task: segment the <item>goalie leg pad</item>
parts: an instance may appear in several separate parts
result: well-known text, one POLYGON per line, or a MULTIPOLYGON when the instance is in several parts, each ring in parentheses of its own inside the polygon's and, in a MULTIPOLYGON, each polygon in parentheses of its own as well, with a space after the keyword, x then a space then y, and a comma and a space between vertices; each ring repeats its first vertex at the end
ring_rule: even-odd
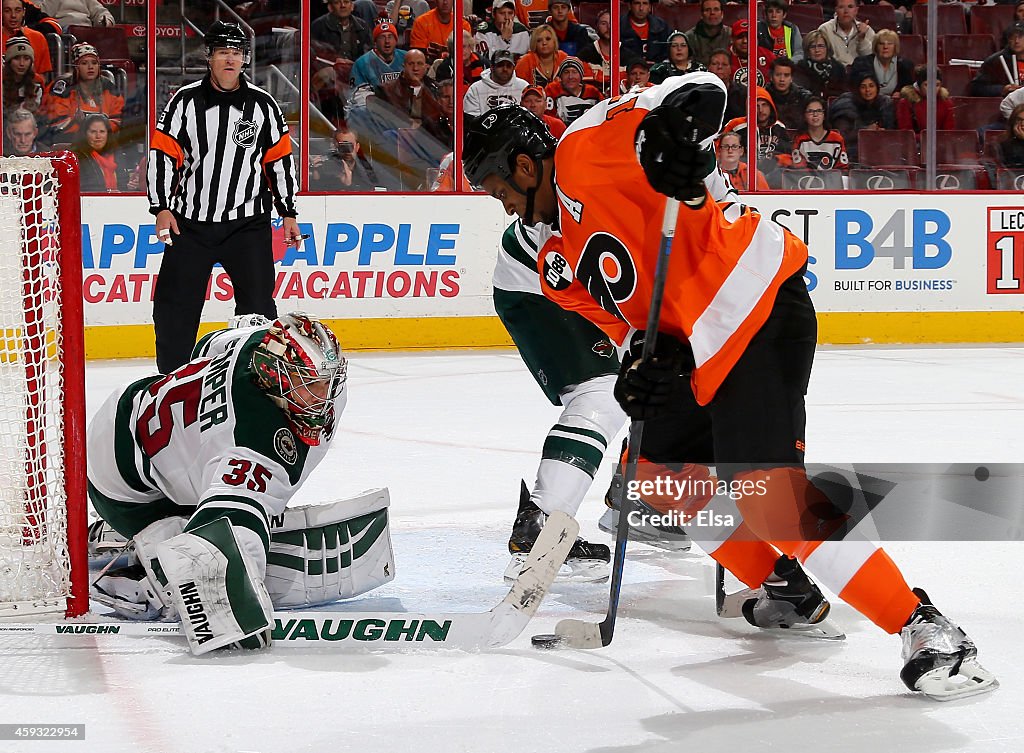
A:
POLYGON ((275 607, 292 608, 329 603, 364 593, 394 579, 395 567, 388 520, 389 493, 385 488, 367 491, 356 497, 320 505, 309 505, 286 509, 284 515, 271 518, 271 541, 267 564, 267 588, 275 607))
MULTIPOLYGON (((157 576, 164 587, 165 593, 178 610, 192 654, 199 655, 256 635, 258 645, 268 645, 270 641, 263 636, 271 627, 273 608, 257 563, 239 542, 234 528, 226 518, 219 518, 159 544, 156 550, 159 569, 157 576)), ((246 641, 243 647, 251 646, 253 641, 246 641)))

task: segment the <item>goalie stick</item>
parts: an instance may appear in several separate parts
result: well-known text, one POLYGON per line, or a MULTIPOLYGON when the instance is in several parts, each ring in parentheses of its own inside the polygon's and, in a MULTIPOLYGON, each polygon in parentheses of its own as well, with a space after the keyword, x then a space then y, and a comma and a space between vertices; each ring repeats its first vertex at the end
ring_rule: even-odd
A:
MULTIPOLYGON (((392 651, 449 648, 474 651, 505 646, 519 635, 536 612, 578 536, 579 524, 564 512, 554 512, 548 517, 521 571, 504 599, 489 611, 478 613, 456 613, 354 612, 334 611, 275 612, 272 635, 275 647, 316 646, 392 651)), ((90 622, 77 620, 60 623, 0 624, 0 635, 27 634, 93 639, 98 635, 164 636, 184 636, 180 624, 125 621, 90 622)))
MULTIPOLYGON (((644 424, 643 420, 633 420, 630 424, 627 455, 619 501, 619 516, 616 529, 615 549, 612 564, 608 610, 604 619, 599 624, 577 619, 563 619, 556 624, 555 633, 537 635, 532 638, 533 645, 543 648, 557 648, 562 647, 592 649, 609 645, 613 638, 621 588, 622 575, 629 532, 629 516, 633 508, 627 492, 633 481, 639 457, 644 424)), ((651 358, 655 348, 671 248, 674 235, 679 203, 676 199, 667 198, 661 231, 662 239, 656 264, 641 360, 651 358)))

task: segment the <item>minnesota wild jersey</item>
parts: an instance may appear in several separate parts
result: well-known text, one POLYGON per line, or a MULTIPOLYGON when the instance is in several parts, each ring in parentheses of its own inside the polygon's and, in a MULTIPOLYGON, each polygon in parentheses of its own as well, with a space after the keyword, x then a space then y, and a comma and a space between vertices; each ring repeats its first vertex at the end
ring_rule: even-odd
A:
POLYGON ((334 418, 317 446, 308 446, 295 437, 285 412, 251 379, 251 355, 266 331, 265 327, 221 331, 205 338, 197 347, 194 360, 168 375, 145 378, 110 396, 91 423, 88 434, 89 485, 108 499, 128 503, 151 503, 166 498, 178 506, 244 510, 263 518, 283 513, 287 503, 325 455, 348 396, 344 386, 334 407, 334 418))

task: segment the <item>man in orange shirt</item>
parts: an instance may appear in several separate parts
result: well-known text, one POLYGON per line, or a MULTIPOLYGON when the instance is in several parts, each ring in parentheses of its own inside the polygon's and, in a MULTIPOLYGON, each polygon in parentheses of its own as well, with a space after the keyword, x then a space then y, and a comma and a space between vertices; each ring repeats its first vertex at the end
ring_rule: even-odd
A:
POLYGON ((467 128, 463 154, 466 175, 527 223, 548 226, 535 257, 545 294, 564 308, 584 315, 620 343, 629 342, 615 390, 619 403, 633 420, 665 419, 658 428, 685 449, 668 459, 648 458, 693 478, 712 461, 730 493, 684 503, 701 508, 711 502, 724 521, 689 530, 694 540, 753 589, 765 584, 743 606, 743 615, 755 626, 785 619, 814 624, 827 617, 828 604, 797 564, 801 561, 834 592, 889 633, 903 635, 903 679, 907 687, 941 700, 995 689, 996 679, 978 664, 975 645, 958 626, 939 613, 922 590, 910 588, 886 552, 843 526, 847 519, 804 472, 805 395, 816 345, 816 317, 803 277, 808 257, 806 245, 784 228, 743 204, 709 201, 704 179, 715 172, 712 142, 722 125, 727 91, 717 75, 701 72, 671 78, 662 84, 598 103, 569 128, 555 149, 542 124, 520 108, 496 108, 467 128), (641 357, 667 195, 680 201, 655 354, 647 360, 641 357))
POLYGON ((34 63, 36 72, 48 80, 51 76, 53 70, 48 45, 44 36, 39 32, 24 26, 25 14, 25 7, 22 0, 2 0, 2 41, 4 45, 10 37, 21 36, 28 39, 35 53, 34 63))
MULTIPOLYGON (((426 56, 428 65, 438 58, 443 56, 446 51, 446 42, 454 27, 453 0, 438 0, 435 8, 417 17, 412 28, 410 38, 410 48, 423 50, 426 56)), ((470 25, 465 19, 461 19, 463 29, 471 31, 470 25)))

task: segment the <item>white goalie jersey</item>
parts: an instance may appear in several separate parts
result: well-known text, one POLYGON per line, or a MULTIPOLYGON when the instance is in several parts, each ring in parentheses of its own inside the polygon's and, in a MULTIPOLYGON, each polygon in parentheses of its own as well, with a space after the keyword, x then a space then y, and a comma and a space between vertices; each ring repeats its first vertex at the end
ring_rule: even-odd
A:
POLYGON ((307 446, 293 434, 287 415, 253 382, 249 365, 254 351, 266 328, 226 330, 207 337, 197 348, 197 358, 170 375, 145 378, 110 396, 91 423, 88 435, 89 481, 100 493, 117 501, 147 503, 165 497, 179 505, 190 507, 212 503, 219 507, 261 511, 263 518, 282 514, 287 503, 325 455, 347 399, 347 389, 344 385, 334 406, 334 417, 317 446, 307 446))

